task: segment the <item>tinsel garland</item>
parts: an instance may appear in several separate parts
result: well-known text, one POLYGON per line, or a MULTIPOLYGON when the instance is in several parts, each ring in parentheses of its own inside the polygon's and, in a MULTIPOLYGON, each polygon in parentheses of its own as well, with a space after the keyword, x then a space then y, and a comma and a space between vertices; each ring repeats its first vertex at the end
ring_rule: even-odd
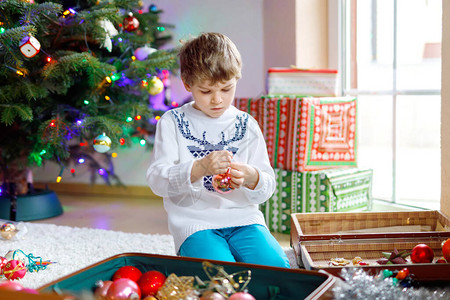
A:
POLYGON ((365 300, 369 299, 398 300, 419 300, 450 299, 450 290, 441 288, 432 290, 431 288, 421 287, 406 287, 395 280, 395 277, 386 277, 381 273, 374 276, 370 275, 360 268, 343 268, 340 275, 344 280, 339 282, 333 289, 334 299, 341 299, 346 300, 350 299, 354 300, 361 299, 365 300))

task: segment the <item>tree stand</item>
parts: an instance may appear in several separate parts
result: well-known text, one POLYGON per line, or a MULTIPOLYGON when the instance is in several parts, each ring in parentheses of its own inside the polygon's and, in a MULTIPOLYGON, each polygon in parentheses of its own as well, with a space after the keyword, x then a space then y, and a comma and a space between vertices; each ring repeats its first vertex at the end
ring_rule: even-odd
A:
POLYGON ((62 214, 63 210, 60 202, 55 192, 48 190, 35 190, 31 193, 23 195, 16 195, 15 190, 14 183, 10 183, 4 196, 0 196, 0 219, 3 219, 15 221, 29 221, 54 217, 62 214))

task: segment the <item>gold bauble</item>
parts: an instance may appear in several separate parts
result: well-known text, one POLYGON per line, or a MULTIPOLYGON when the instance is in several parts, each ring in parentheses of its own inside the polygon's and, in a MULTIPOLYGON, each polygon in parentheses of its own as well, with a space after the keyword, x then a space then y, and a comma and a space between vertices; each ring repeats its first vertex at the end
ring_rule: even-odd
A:
POLYGON ((6 223, 5 223, 0 227, 0 231, 1 235, 4 239, 9 240, 13 238, 16 234, 17 233, 17 229, 15 225, 13 223, 9 222, 6 223))
POLYGON ((156 76, 154 76, 149 80, 148 85, 148 90, 151 95, 156 95, 162 92, 164 88, 164 85, 162 81, 156 76))

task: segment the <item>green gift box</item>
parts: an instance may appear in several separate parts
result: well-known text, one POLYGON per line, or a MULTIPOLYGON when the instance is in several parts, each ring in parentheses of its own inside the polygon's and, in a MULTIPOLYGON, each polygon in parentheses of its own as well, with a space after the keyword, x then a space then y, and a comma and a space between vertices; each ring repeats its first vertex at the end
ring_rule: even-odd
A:
POLYGON ((272 197, 260 206, 260 210, 265 214, 266 223, 270 230, 274 232, 285 233, 290 233, 290 214, 295 213, 318 212, 343 212, 359 209, 370 209, 372 201, 371 192, 373 169, 366 169, 350 168, 348 169, 330 169, 318 171, 302 172, 291 171, 280 169, 274 169, 277 182, 277 187, 272 197))

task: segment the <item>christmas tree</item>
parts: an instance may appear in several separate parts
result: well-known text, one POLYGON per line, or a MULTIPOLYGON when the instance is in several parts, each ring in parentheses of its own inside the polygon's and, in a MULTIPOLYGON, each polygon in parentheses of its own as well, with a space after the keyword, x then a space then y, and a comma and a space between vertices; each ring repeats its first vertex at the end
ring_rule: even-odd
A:
MULTIPOLYGON (((163 112, 159 106, 156 111, 149 101, 152 96, 169 91, 166 81, 170 72, 177 71, 176 50, 157 50, 171 38, 170 32, 171 25, 159 23, 160 10, 154 5, 145 10, 139 0, 90 0, 45 2, 40 0, 0 0, 0 78, 0 159, 3 187, 9 182, 17 182, 21 174, 30 167, 40 166, 47 161, 53 161, 61 166, 61 173, 54 176, 58 182, 63 172, 76 173, 77 164, 86 163, 109 183, 114 179, 121 182, 114 172, 110 150, 131 145, 131 137, 138 138, 142 145, 149 144, 157 119, 163 112)), ((172 106, 166 94, 167 110, 172 106)), ((18 189, 17 193, 24 193, 27 189, 18 189)))

